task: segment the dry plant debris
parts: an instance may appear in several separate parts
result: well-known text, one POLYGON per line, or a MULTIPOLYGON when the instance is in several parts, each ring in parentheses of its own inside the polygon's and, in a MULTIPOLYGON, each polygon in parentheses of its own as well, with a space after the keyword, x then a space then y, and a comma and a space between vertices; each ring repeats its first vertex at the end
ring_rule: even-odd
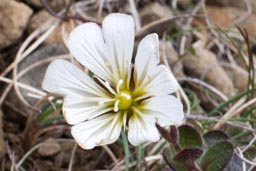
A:
MULTIPOLYGON (((80 1, 72 0, 28 0, 24 1, 4 0, 0 5, 0 108, 0 170, 66 170, 71 171, 90 170, 109 170, 113 171, 130 170, 174 170, 173 166, 174 162, 199 170, 199 166, 206 170, 212 167, 208 163, 209 158, 201 154, 212 135, 219 136, 219 142, 208 148, 213 150, 224 146, 231 149, 231 143, 234 148, 232 158, 225 156, 230 162, 222 164, 220 170, 229 171, 252 171, 256 169, 256 91, 255 87, 256 49, 256 0, 184 0, 84 0, 80 1), (79 65, 69 53, 67 42, 70 31, 80 24, 87 22, 101 23, 105 16, 114 12, 131 14, 135 20, 136 30, 136 46, 142 37, 150 33, 157 33, 161 39, 160 44, 161 63, 170 68, 180 84, 179 92, 173 94, 183 102, 186 115, 186 125, 176 128, 177 135, 183 134, 182 130, 195 132, 197 143, 188 137, 187 140, 192 142, 195 146, 191 147, 179 139, 175 142, 175 128, 161 130, 163 137, 158 143, 146 143, 136 148, 129 145, 129 166, 125 165, 127 160, 122 143, 121 138, 115 143, 108 146, 98 147, 92 150, 86 151, 77 146, 70 133, 70 127, 64 120, 61 110, 63 101, 61 97, 46 93, 41 88, 42 77, 49 63, 56 59, 65 59, 79 65), (174 148, 180 147, 174 153, 170 151, 174 143, 174 148), (165 139, 168 132, 172 135, 171 140, 165 139), (182 163, 184 158, 191 163, 182 163)), ((81 69, 89 71, 80 65, 81 69)))

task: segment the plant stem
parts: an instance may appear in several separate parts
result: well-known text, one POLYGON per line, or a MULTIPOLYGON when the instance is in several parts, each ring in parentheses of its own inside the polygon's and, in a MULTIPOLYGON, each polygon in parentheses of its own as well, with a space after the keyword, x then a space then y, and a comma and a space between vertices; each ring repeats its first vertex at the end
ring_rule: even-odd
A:
POLYGON ((125 155, 125 171, 129 171, 129 161, 130 153, 129 149, 128 142, 124 129, 122 129, 121 134, 121 136, 123 144, 125 155))
POLYGON ((138 153, 137 163, 137 167, 136 170, 140 170, 139 169, 140 164, 142 160, 143 155, 142 157, 143 153, 143 149, 142 145, 139 145, 137 149, 138 153))

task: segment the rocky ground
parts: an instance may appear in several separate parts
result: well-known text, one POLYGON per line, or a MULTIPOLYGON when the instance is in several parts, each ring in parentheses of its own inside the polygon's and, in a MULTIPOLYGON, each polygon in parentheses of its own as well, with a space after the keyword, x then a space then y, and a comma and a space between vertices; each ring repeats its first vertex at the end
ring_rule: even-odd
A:
MULTIPOLYGON (((188 112, 205 118, 205 122, 193 120, 189 121, 202 130, 221 129, 233 134, 239 128, 219 125, 215 122, 207 123, 208 113, 224 102, 229 100, 245 91, 249 92, 254 83, 253 71, 256 65, 255 59, 256 49, 256 0, 250 0, 167 0, 137 0, 134 4, 124 0, 92 0, 88 1, 58 0, 2 0, 0 4, 0 93, 0 170, 38 170, 43 171, 58 170, 91 170, 104 169, 123 170, 116 165, 125 157, 119 142, 103 148, 99 147, 89 151, 85 151, 76 146, 70 134, 70 128, 62 118, 59 106, 55 111, 47 101, 47 95, 41 88, 41 84, 45 70, 49 62, 57 58, 70 58, 67 46, 67 38, 69 33, 75 26, 84 22, 101 22, 105 15, 114 12, 122 12, 132 14, 136 22, 136 40, 140 40, 144 35, 154 32, 158 33, 160 38, 160 51, 162 62, 171 67, 186 94, 182 96, 185 108, 188 112), (242 36, 237 27, 247 31, 249 37, 242 36), (246 42, 248 37, 249 51, 246 42)), ((233 102, 226 106, 216 116, 220 121, 223 115, 233 110, 233 116, 226 116, 230 119, 240 117, 243 110, 237 113, 235 111, 255 98, 255 94, 251 93, 250 98, 242 98, 237 102, 233 102)), ((252 140, 256 132, 249 132, 234 141, 241 147, 252 141, 251 149, 256 150, 256 143, 252 140)), ((256 117, 255 106, 247 105, 252 108, 250 122, 239 120, 241 125, 254 130, 256 117)), ((161 158, 153 162, 148 163, 150 170, 158 170, 158 165, 165 165, 161 158)), ((151 156, 150 145, 145 152, 145 156, 151 156)), ((252 160, 256 161, 254 152, 252 160)), ((56 104, 60 106, 57 99, 56 104)))

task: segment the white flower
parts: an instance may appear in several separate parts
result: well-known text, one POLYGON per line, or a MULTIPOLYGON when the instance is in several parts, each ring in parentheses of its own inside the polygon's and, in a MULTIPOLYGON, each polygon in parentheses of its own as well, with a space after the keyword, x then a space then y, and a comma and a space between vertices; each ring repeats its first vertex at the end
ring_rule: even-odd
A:
POLYGON ((147 141, 151 142, 155 142, 159 140, 159 134, 155 125, 156 121, 160 126, 166 126, 180 124, 184 117, 182 104, 174 97, 170 94, 176 91, 178 87, 178 83, 165 66, 159 64, 158 34, 151 34, 147 36, 140 42, 134 64, 131 63, 134 43, 134 22, 131 16, 123 14, 110 14, 104 20, 102 24, 102 30, 96 23, 86 23, 79 26, 72 31, 69 38, 69 46, 71 53, 77 60, 94 74, 94 79, 89 76, 73 64, 64 60, 59 59, 52 62, 47 69, 43 84, 43 89, 53 93, 64 95, 63 111, 65 119, 69 124, 74 125, 71 130, 72 135, 80 146, 85 149, 90 149, 96 146, 105 145, 115 142, 119 137, 122 128, 128 128, 128 139, 131 144, 135 146, 147 141))

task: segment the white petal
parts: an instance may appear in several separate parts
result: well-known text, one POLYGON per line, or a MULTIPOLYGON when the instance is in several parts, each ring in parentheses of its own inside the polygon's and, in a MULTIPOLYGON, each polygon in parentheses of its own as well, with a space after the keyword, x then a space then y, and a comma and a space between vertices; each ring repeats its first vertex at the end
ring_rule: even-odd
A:
POLYGON ((107 97, 107 96, 104 90, 94 82, 91 78, 78 68, 76 66, 69 62, 61 59, 54 60, 48 67, 42 84, 42 88, 48 92, 60 94, 65 96, 68 95, 75 95, 85 97, 107 97))
POLYGON ((160 137, 155 125, 156 121, 156 119, 150 116, 145 115, 142 113, 134 113, 129 120, 128 141, 132 144, 132 145, 137 146, 145 142, 157 142, 160 138, 160 137))
POLYGON ((95 146, 99 146, 113 143, 114 142, 118 139, 122 126, 122 121, 118 112, 113 114, 108 114, 100 116, 96 118, 79 124, 72 127, 71 132, 73 136, 79 145, 84 149, 91 149, 95 147, 95 146))
POLYGON ((116 13, 115 14, 111 14, 106 17, 103 21, 102 26, 104 37, 106 44, 109 50, 113 72, 117 81, 120 79, 125 79, 127 76, 127 74, 130 69, 132 54, 133 52, 135 28, 134 27, 134 21, 132 17, 128 15, 124 14, 116 13))
POLYGON ((158 65, 160 66, 155 67, 154 71, 155 73, 150 76, 147 77, 148 81, 145 86, 144 89, 145 93, 151 95, 158 96, 167 95, 172 93, 176 91, 179 87, 177 80, 174 77, 167 68, 163 65, 158 65))
POLYGON ((150 95, 157 96, 166 95, 175 92, 179 87, 178 83, 171 72, 164 66, 163 65, 159 65, 159 43, 157 34, 151 34, 142 39, 142 40, 139 45, 137 54, 135 60, 135 74, 134 72, 135 80, 135 92, 140 92, 142 91, 150 96, 150 95))
POLYGON ((156 67, 159 63, 159 44, 158 35, 154 33, 149 35, 148 35, 142 39, 140 43, 139 44, 135 60, 135 83, 142 83, 143 81, 149 74, 154 73, 155 66, 156 67))
POLYGON ((73 30, 70 34, 69 39, 69 48, 71 52, 72 55, 82 64, 90 70, 95 74, 105 80, 110 81, 111 81, 111 72, 108 66, 107 67, 107 63, 110 63, 106 46, 104 42, 102 31, 100 27, 97 24, 93 23, 86 23, 81 25, 80 25, 73 30))
POLYGON ((65 118, 68 123, 73 125, 76 124, 80 123, 84 121, 93 119, 94 118, 112 110, 113 110, 113 106, 113 102, 107 102, 103 103, 99 103, 110 100, 112 99, 104 98, 89 98, 78 96, 72 95, 74 96, 67 96, 64 98, 63 109, 63 113, 65 118))
POLYGON ((145 111, 146 114, 151 116, 157 119, 157 122, 162 126, 178 125, 182 123, 184 119, 183 106, 180 101, 173 96, 169 95, 165 96, 159 96, 150 98, 144 101, 143 102, 141 105, 142 110, 145 111))

